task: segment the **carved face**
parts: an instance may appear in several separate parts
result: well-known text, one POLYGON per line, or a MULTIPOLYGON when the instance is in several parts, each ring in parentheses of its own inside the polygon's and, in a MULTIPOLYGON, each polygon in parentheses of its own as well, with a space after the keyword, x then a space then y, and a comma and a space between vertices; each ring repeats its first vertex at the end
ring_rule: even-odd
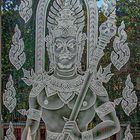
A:
POLYGON ((59 37, 55 39, 54 54, 55 62, 58 68, 59 67, 61 69, 69 69, 73 67, 74 67, 75 64, 77 59, 78 48, 77 46, 76 39, 75 37, 71 37, 63 38, 59 37))

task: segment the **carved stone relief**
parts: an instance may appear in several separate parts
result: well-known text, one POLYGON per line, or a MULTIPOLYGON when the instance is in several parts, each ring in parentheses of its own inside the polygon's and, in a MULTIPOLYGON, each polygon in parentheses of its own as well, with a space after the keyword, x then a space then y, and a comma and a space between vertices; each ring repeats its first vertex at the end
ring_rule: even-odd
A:
POLYGON ((133 140, 133 135, 131 134, 130 125, 128 125, 126 131, 125 132, 125 136, 123 140, 133 140))
MULTIPOLYGON (((26 140, 29 132, 28 127, 30 129, 32 140, 35 140, 35 136, 39 127, 41 118, 44 122, 47 129, 47 140, 101 140, 109 137, 119 132, 120 130, 120 123, 116 114, 115 108, 121 103, 124 112, 129 116, 132 111, 136 108, 137 102, 137 97, 135 93, 133 84, 131 81, 130 75, 128 75, 125 85, 126 85, 122 93, 122 97, 115 99, 113 103, 109 99, 108 93, 104 85, 108 83, 114 74, 111 71, 113 64, 119 71, 128 61, 130 56, 130 52, 127 42, 126 44, 127 36, 125 31, 125 25, 123 21, 119 28, 116 27, 116 0, 107 1, 109 0, 103 0, 103 4, 102 11, 107 20, 98 27, 98 12, 96 0, 86 0, 82 1, 78 0, 39 0, 36 12, 36 20, 35 55, 35 70, 26 70, 23 68, 24 77, 21 79, 29 86, 33 86, 29 94, 29 110, 22 109, 18 110, 23 116, 27 116, 26 126, 22 135, 22 140, 26 140), (103 68, 99 62, 104 55, 104 51, 115 35, 115 39, 113 45, 114 50, 111 54, 111 63, 103 68), (94 119, 96 113, 101 121, 97 126, 90 130, 87 129, 88 124, 94 119), (81 67, 81 61, 84 48, 86 48, 87 52, 86 71, 83 71, 81 67), (45 67, 45 46, 49 57, 49 71, 46 72, 45 67), (108 129, 104 134, 96 135, 106 128, 110 128, 113 130, 108 129), (118 36, 115 34, 118 30, 118 36), (84 5, 86 9, 84 12, 84 5)), ((16 26, 13 38, 13 44, 10 50, 9 56, 11 63, 15 66, 17 70, 21 69, 26 59, 24 51, 24 43, 18 26, 16 26)), ((4 94, 4 104, 9 109, 9 103, 14 104, 12 110, 14 109, 16 102, 12 78, 10 77, 6 87, 7 89, 4 94)), ((32 0, 22 0, 20 5, 19 12, 25 23, 32 17, 32 0)))
POLYGON ((130 74, 129 76, 128 74, 127 79, 125 83, 126 86, 125 87, 122 93, 123 99, 121 104, 123 109, 125 113, 129 116, 132 111, 136 108, 138 100, 134 90, 134 86, 132 82, 131 81, 130 74))
POLYGON ((18 71, 21 67, 22 67, 26 60, 26 57, 24 51, 24 42, 22 38, 21 37, 21 32, 19 28, 18 29, 18 25, 16 25, 15 30, 15 32, 12 39, 12 43, 9 53, 9 57, 10 61, 18 71))
POLYGON ((124 32, 125 26, 124 22, 122 22, 120 27, 118 29, 119 38, 117 35, 115 38, 113 45, 114 50, 111 55, 111 60, 115 67, 119 70, 128 62, 130 55, 130 51, 128 45, 128 43, 126 43, 127 37, 127 35, 125 31, 124 32))
POLYGON ((11 114, 14 109, 15 109, 17 101, 15 95, 16 97, 16 91, 14 87, 14 83, 11 74, 6 85, 6 89, 3 95, 3 102, 5 106, 9 111, 11 114))
POLYGON ((32 0, 21 0, 21 3, 19 7, 19 13, 21 17, 22 17, 26 24, 28 22, 32 15, 32 0))
POLYGON ((14 135, 14 130, 13 125, 10 121, 9 128, 6 132, 6 136, 5 136, 4 140, 16 140, 16 137, 14 135))

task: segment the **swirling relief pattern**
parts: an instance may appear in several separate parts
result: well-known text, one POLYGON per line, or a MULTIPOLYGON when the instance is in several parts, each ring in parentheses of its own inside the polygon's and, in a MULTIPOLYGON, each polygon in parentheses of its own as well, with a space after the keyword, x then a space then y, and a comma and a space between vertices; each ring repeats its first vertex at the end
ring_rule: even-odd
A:
POLYGON ((107 67, 103 68, 102 67, 101 65, 97 73, 97 75, 98 79, 102 82, 105 83, 109 82, 110 79, 114 74, 111 73, 111 65, 113 64, 109 64, 107 67))
POLYGON ((19 12, 20 16, 24 19, 25 23, 27 23, 31 17, 32 15, 32 0, 21 0, 21 3, 19 7, 19 12))
POLYGON ((102 3, 102 8, 101 9, 104 15, 104 16, 108 17, 110 13, 112 13, 116 8, 116 0, 110 0, 112 1, 107 0, 103 0, 102 3))
POLYGON ((116 36, 114 41, 113 44, 114 51, 112 51, 111 56, 111 60, 115 67, 119 70, 128 62, 130 55, 130 51, 128 45, 128 43, 126 43, 127 37, 127 35, 125 31, 124 32, 125 26, 124 22, 122 22, 120 27, 118 29, 118 35, 120 36, 116 36))
POLYGON ((128 125, 126 131, 125 132, 125 136, 123 140, 133 140, 133 135, 131 134, 130 125, 128 125))
POLYGON ((26 60, 26 57, 24 51, 24 43, 22 38, 21 37, 21 32, 18 27, 18 25, 16 25, 15 29, 15 33, 12 39, 12 43, 13 43, 11 46, 11 48, 9 52, 9 56, 10 62, 14 65, 17 70, 18 70, 22 67, 26 60))
POLYGON ((9 129, 6 131, 6 135, 4 139, 5 140, 16 140, 15 136, 14 135, 14 130, 13 125, 10 121, 9 129))
POLYGON ((12 79, 12 78, 11 74, 6 85, 6 89, 3 95, 3 102, 5 106, 10 112, 11 113, 14 109, 16 106, 17 101, 15 97, 16 93, 16 91, 14 87, 14 83, 12 79))
POLYGON ((126 86, 125 87, 122 93, 123 99, 121 104, 123 109, 127 116, 128 115, 129 116, 132 111, 136 108, 138 99, 137 98, 136 93, 135 95, 135 91, 132 90, 134 90, 134 86, 132 82, 131 81, 130 74, 129 76, 128 74, 127 79, 125 83, 126 86))

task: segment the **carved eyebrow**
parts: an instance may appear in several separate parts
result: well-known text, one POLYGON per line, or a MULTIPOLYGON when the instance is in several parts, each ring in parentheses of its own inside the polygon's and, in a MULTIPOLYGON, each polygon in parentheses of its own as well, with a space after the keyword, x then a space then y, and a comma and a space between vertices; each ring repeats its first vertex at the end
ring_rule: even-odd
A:
POLYGON ((61 40, 63 39, 57 38, 55 42, 58 43, 63 43, 65 41, 61 40))

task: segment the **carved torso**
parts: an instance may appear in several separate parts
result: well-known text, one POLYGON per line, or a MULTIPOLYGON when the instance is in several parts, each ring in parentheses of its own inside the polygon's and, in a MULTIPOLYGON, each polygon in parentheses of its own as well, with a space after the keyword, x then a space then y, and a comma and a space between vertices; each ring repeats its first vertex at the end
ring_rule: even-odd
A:
MULTIPOLYGON (((72 94, 74 94, 73 97, 74 95, 73 99, 66 104, 59 98, 58 94, 56 94, 50 97, 47 97, 46 91, 44 89, 41 93, 41 94, 38 95, 37 99, 40 106, 48 110, 55 110, 63 108, 65 106, 66 106, 70 109, 72 109, 73 108, 78 95, 74 93, 72 94)), ((82 106, 81 111, 86 110, 93 106, 95 103, 96 99, 96 95, 89 89, 84 101, 82 106)))
MULTIPOLYGON (((46 91, 44 89, 41 93, 41 94, 38 95, 37 100, 39 104, 42 108, 43 112, 42 117, 43 120, 47 126, 48 130, 53 132, 57 132, 61 133, 63 129, 65 122, 64 117, 68 119, 74 106, 78 95, 76 94, 75 94, 73 99, 66 104, 64 104, 62 100, 61 100, 57 94, 54 95, 50 97, 47 97, 46 91)), ((95 112, 94 109, 94 105, 96 101, 96 95, 89 89, 82 106, 80 110, 79 114, 76 121, 80 130, 83 131, 84 131, 87 129, 87 125, 91 122, 94 117, 95 112), (90 115, 92 111, 92 113, 94 114, 90 115), (81 118, 84 117, 84 119, 81 118)))

